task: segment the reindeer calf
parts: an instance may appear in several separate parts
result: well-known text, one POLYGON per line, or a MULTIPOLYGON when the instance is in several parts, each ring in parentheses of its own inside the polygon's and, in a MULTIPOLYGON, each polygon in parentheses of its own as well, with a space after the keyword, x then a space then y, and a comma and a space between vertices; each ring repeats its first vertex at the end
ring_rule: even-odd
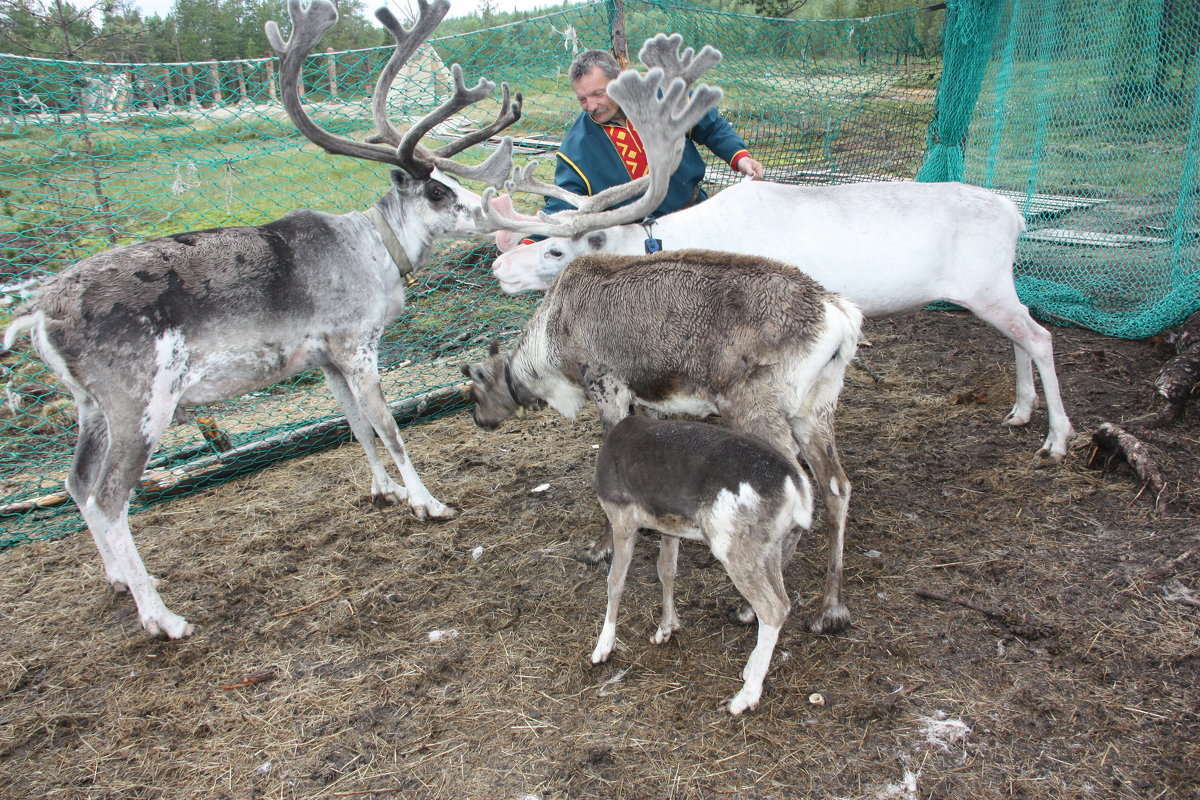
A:
POLYGON ((629 416, 620 421, 606 437, 598 456, 594 486, 611 528, 614 551, 608 579, 608 601, 604 625, 591 658, 593 664, 607 660, 614 646, 618 608, 639 527, 661 533, 658 569, 663 595, 662 616, 652 641, 662 645, 681 625, 675 609, 673 589, 680 538, 704 541, 726 569, 735 586, 752 607, 759 621, 757 642, 743 670, 744 685, 728 704, 734 716, 757 706, 778 635, 791 606, 783 583, 783 568, 793 554, 801 530, 811 527, 813 504, 810 483, 791 461, 758 437, 734 432, 707 423, 629 416))

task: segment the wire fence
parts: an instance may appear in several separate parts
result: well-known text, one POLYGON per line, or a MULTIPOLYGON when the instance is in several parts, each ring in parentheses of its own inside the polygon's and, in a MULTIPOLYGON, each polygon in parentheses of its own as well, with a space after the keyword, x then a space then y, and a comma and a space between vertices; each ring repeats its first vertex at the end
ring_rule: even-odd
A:
MULTIPOLYGON (((1145 337, 1174 324, 1200 305, 1197 283, 1196 165, 1200 111, 1196 50, 1200 23, 1182 3, 1165 20, 1158 3, 1109 0, 1093 3, 968 0, 863 19, 779 20, 726 13, 676 2, 589 3, 513 24, 429 41, 410 61, 388 96, 392 119, 401 124, 430 112, 450 91, 449 64, 460 63, 469 77, 505 81, 525 94, 525 116, 507 132, 518 141, 518 160, 540 160, 539 177, 551 181, 554 146, 579 111, 564 74, 579 48, 610 48, 614 20, 622 23, 632 48, 659 31, 680 32, 689 46, 715 45, 725 57, 705 80, 726 90, 722 110, 775 181, 814 184, 949 176, 988 186, 1016 198, 1031 225, 1019 249, 1018 289, 1040 317, 1121 336, 1145 337)), ((179 64, 114 64, 56 61, 0 55, 0 316, 0 324, 44 276, 109 247, 189 230, 264 223, 300 207, 349 212, 371 206, 387 185, 383 168, 325 154, 299 137, 280 105, 275 59, 179 64)), ((399 419, 414 421, 462 407, 457 365, 475 357, 491 338, 517 331, 538 298, 502 295, 490 273, 490 244, 442 243, 409 292, 409 307, 384 336, 380 364, 399 419)), ((206 409, 203 418, 168 430, 134 499, 133 509, 349 437, 318 371, 206 409)), ((31 351, 3 354, 0 445, 0 547, 74 530, 82 522, 62 487, 74 443, 74 411, 69 397, 31 351)), ((372 132, 370 93, 391 48, 313 54, 303 68, 304 102, 318 123, 339 135, 362 138, 372 132)), ((449 139, 496 111, 484 102, 430 133, 449 139)), ((732 183, 736 176, 721 163, 709 163, 710 193, 732 183)))

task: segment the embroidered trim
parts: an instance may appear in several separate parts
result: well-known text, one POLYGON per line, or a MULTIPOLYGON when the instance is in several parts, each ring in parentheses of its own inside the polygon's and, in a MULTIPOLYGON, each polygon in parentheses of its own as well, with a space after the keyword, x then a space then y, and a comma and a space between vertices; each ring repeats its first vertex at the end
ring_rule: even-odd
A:
POLYGON ((577 173, 583 181, 584 181, 588 196, 592 196, 594 194, 590 182, 582 170, 572 161, 567 157, 561 153, 556 153, 557 157, 561 159, 577 173))
POLYGON ((615 149, 630 179, 634 180, 647 174, 648 170, 647 156, 639 134, 630 121, 623 125, 606 124, 601 126, 615 149))

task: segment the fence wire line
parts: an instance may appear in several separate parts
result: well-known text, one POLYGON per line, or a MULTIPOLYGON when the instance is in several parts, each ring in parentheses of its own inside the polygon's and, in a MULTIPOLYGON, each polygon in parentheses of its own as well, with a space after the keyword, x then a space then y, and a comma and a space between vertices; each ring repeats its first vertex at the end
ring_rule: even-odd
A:
MULTIPOLYGON (((1017 263, 1019 291, 1040 317, 1126 337, 1146 337, 1180 321, 1200 304, 1197 282, 1196 162, 1200 139, 1200 6, 1146 2, 1046 0, 966 0, 861 19, 781 20, 728 13, 668 0, 625 0, 624 19, 631 48, 657 32, 679 32, 688 46, 715 45, 726 57, 705 79, 725 89, 724 112, 775 181, 807 184, 914 178, 949 135, 961 177, 1015 198, 1029 221, 1017 263)), ((300 138, 279 103, 275 59, 140 65, 57 61, 0 54, 0 304, 0 325, 43 276, 112 246, 205 227, 264 223, 300 207, 344 212, 368 208, 387 186, 383 168, 326 155, 300 138)), ((387 98, 395 122, 416 119, 439 105, 451 88, 448 65, 460 62, 468 77, 505 81, 525 94, 525 117, 511 130, 525 159, 540 160, 539 178, 552 180, 553 147, 578 110, 564 75, 578 48, 609 48, 612 7, 597 1, 486 30, 431 40, 411 59, 387 98)), ((458 367, 494 337, 518 330, 537 298, 503 296, 490 276, 488 247, 463 242, 442 244, 411 290, 407 312, 385 334, 380 356, 388 394, 406 421, 453 410, 458 367)), ((196 424, 175 425, 165 436, 133 509, 346 436, 318 371, 206 409, 225 438, 207 438, 196 424)), ((29 351, 4 354, 0 374, 0 547, 75 530, 81 520, 62 488, 74 444, 74 408, 55 378, 29 351)), ((372 131, 370 92, 391 48, 315 53, 303 67, 305 103, 321 125, 342 136, 364 137, 372 131)), ((430 136, 450 137, 495 113, 495 101, 467 110, 430 136)), ((736 178, 723 164, 712 163, 707 182, 717 192, 736 178)), ((482 160, 485 146, 467 155, 482 160)))

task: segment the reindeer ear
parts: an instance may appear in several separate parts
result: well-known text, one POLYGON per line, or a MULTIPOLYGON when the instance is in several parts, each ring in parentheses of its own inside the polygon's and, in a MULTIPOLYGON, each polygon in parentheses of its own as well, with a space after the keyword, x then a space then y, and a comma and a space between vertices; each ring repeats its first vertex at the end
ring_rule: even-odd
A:
POLYGON ((497 231, 493 234, 495 244, 498 250, 502 253, 508 252, 518 246, 521 240, 522 236, 510 231, 501 230, 497 231))
POLYGON ((472 378, 471 367, 473 365, 467 364, 463 364, 460 368, 461 373, 468 378, 472 378))
POLYGON ((412 177, 404 171, 400 169, 392 169, 390 172, 390 179, 394 187, 399 188, 403 187, 405 183, 411 181, 412 177))
POLYGON ((489 344, 489 355, 494 356, 498 355, 500 346, 498 338, 493 338, 489 344))

